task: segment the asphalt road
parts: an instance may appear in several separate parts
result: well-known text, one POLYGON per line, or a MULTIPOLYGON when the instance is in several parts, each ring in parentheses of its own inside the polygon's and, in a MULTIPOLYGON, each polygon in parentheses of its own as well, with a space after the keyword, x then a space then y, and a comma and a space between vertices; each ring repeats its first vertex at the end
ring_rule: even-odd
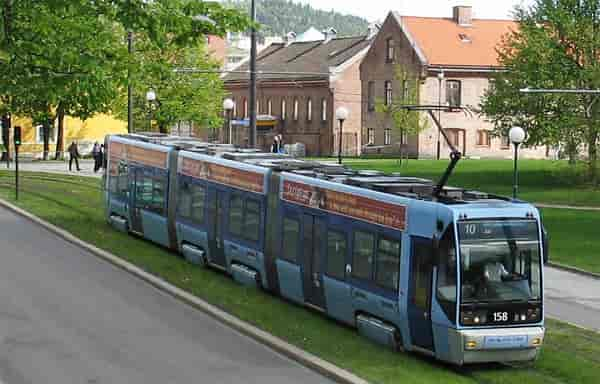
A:
POLYGON ((58 383, 62 384, 117 383, 165 384, 170 383, 274 383, 330 383, 327 379, 221 324, 204 314, 174 299, 112 265, 103 261, 5 209, 0 208, 0 384, 58 383))
POLYGON ((546 267, 544 272, 545 282, 545 315, 566 321, 588 328, 600 331, 600 280, 550 267, 546 267))

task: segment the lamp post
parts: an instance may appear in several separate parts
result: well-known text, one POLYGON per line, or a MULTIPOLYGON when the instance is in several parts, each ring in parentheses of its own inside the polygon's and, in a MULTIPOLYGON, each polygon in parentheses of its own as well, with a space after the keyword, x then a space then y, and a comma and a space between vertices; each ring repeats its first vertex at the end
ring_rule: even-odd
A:
POLYGON ((234 102, 230 98, 226 98, 223 102, 223 109, 225 110, 226 114, 227 121, 225 122, 227 123, 226 128, 227 126, 226 132, 224 132, 223 137, 227 136, 228 140, 222 140, 224 141, 228 141, 229 144, 232 144, 232 133, 231 114, 234 107, 234 102))
POLYGON ((146 100, 148 103, 148 132, 152 132, 152 105, 156 100, 156 93, 150 88, 146 94, 146 100))
MULTIPOLYGON (((441 100, 442 82, 444 79, 444 71, 440 71, 437 76, 438 80, 438 107, 442 106, 441 105, 441 100)), ((437 138, 437 142, 436 159, 439 160, 440 158, 440 150, 441 152, 440 145, 440 132, 438 129, 437 138)), ((441 125, 441 109, 442 108, 438 109, 438 120, 441 125)))
POLYGON ((524 141, 525 137, 525 132, 521 127, 515 126, 510 129, 509 134, 509 140, 513 143, 514 147, 514 162, 513 185, 513 199, 517 199, 518 181, 517 161, 518 159, 518 146, 524 141))
POLYGON ((344 120, 348 119, 349 113, 348 109, 342 106, 341 106, 336 109, 336 118, 339 122, 339 133, 338 156, 338 164, 342 164, 342 158, 341 160, 342 152, 342 142, 343 124, 344 120))

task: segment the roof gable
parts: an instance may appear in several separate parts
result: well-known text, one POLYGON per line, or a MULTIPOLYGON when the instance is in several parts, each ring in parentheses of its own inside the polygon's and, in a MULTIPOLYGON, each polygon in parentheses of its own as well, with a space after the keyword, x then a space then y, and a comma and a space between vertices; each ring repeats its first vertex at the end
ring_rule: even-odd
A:
POLYGON ((452 18, 441 18, 402 16, 394 12, 395 18, 410 40, 414 41, 416 47, 422 54, 426 63, 430 65, 493 67, 499 67, 498 57, 496 49, 501 42, 504 35, 518 28, 518 24, 510 20, 497 20, 473 19, 472 24, 467 26, 457 24, 452 18))

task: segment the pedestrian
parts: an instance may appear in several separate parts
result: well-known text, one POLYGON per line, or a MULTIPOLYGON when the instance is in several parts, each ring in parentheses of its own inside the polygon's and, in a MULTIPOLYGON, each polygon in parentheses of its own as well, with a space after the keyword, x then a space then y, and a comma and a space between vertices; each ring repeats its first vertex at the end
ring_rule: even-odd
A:
POLYGON ((79 166, 78 159, 80 155, 78 151, 78 147, 75 141, 73 141, 68 148, 69 156, 70 154, 69 167, 69 171, 72 171, 72 166, 73 160, 75 160, 77 171, 81 170, 79 166))
POLYGON ((105 168, 104 161, 105 151, 104 144, 101 144, 100 147, 100 154, 99 152, 100 158, 100 168, 105 168))
POLYGON ((278 153, 284 154, 285 152, 284 144, 283 135, 279 134, 281 135, 278 135, 278 153))
POLYGON ((279 136, 275 134, 272 145, 271 146, 271 152, 274 153, 278 153, 279 151, 279 136))
POLYGON ((92 150, 92 154, 94 161, 94 173, 98 173, 97 172, 101 166, 102 160, 101 148, 99 143, 95 142, 92 150))

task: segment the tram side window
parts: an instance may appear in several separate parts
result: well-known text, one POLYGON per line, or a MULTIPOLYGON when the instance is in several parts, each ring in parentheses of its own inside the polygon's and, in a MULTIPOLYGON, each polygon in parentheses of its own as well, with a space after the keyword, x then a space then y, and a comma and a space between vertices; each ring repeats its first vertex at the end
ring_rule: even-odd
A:
POLYGON ((192 201, 191 188, 190 184, 187 182, 181 182, 179 188, 179 192, 177 202, 177 209, 179 216, 187 219, 191 219, 191 205, 192 201))
POLYGON ((282 250, 280 257, 293 263, 297 263, 298 255, 298 251, 300 231, 300 224, 298 220, 292 218, 284 217, 283 222, 282 250))
POLYGON ((457 265, 454 233, 453 228, 451 225, 443 235, 440 241, 437 274, 437 279, 436 296, 440 305, 447 316, 452 322, 455 318, 456 314, 457 282, 457 265))
POLYGON ((206 195, 206 191, 203 186, 195 185, 191 185, 191 207, 190 211, 191 217, 194 222, 201 223, 204 221, 204 212, 206 195))
POLYGON ((340 279, 344 279, 345 275, 345 259, 347 246, 345 233, 329 230, 327 238, 327 274, 332 277, 340 279))
POLYGON ((398 290, 398 286, 400 263, 400 242, 395 240, 387 239, 380 236, 378 243, 376 265, 376 283, 382 287, 392 289, 396 291, 398 290))
POLYGON ((233 194, 230 200, 229 215, 229 232, 234 235, 241 236, 242 232, 243 206, 243 200, 241 196, 233 194))
POLYGON ((372 274, 374 258, 374 254, 375 236, 370 233, 359 231, 355 231, 354 235, 352 271, 352 276, 362 279, 369 280, 372 278, 372 274))
POLYGON ((165 191, 164 184, 162 180, 154 179, 153 181, 152 194, 152 198, 151 209, 155 212, 163 215, 165 210, 165 191))
POLYGON ((260 224, 260 206, 259 202, 251 199, 247 199, 246 203, 244 219, 244 236, 248 239, 254 241, 259 241, 260 224))
POLYGON ((109 175, 109 189, 111 193, 115 195, 124 199, 128 198, 129 187, 128 178, 128 168, 126 164, 115 164, 111 165, 111 169, 114 169, 113 174, 109 175))

